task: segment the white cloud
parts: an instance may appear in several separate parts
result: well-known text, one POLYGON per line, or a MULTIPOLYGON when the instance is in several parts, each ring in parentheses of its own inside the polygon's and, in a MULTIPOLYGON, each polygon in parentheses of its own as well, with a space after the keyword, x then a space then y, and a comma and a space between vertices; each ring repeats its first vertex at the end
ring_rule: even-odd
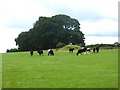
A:
POLYGON ((84 31, 82 32, 89 36, 95 36, 93 35, 98 36, 117 36, 118 32, 118 22, 115 22, 108 19, 104 19, 102 20, 98 21, 100 22, 82 22, 81 27, 81 31, 84 31))
POLYGON ((97 44, 115 44, 113 43, 118 42, 118 37, 109 37, 111 36, 107 37, 105 36, 103 37, 99 36, 101 37, 97 36, 86 36, 85 39, 86 37, 85 41, 86 45, 97 44))
POLYGON ((17 48, 15 41, 14 42, 15 38, 19 35, 18 34, 25 30, 21 29, 23 30, 19 29, 17 29, 17 30, 13 28, 0 28, 0 33, 1 31, 0 36, 0 44, 1 42, 0 47, 0 54, 2 52, 6 52, 7 49, 16 48, 17 48))

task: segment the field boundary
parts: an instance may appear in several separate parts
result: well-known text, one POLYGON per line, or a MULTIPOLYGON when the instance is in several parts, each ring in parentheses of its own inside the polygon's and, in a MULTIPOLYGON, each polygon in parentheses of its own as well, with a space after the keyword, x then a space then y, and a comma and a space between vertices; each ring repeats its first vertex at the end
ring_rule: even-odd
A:
POLYGON ((2 89, 2 53, 0 53, 0 89, 2 89))

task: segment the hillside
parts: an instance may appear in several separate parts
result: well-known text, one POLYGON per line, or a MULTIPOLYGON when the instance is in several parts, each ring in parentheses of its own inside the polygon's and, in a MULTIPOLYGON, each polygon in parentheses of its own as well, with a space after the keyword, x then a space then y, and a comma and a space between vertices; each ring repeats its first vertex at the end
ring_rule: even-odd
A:
POLYGON ((67 45, 63 47, 58 49, 59 50, 69 50, 69 48, 75 48, 73 49, 77 50, 81 47, 77 45, 67 45))

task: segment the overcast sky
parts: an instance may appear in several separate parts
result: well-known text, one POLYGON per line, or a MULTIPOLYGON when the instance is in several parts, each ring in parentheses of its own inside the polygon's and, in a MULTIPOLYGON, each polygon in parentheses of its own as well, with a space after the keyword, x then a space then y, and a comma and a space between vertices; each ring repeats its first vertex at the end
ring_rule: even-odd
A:
POLYGON ((39 16, 43 16, 50 17, 59 14, 64 14, 68 15, 72 18, 79 20, 81 29, 80 29, 85 35, 85 40, 86 44, 107 43, 113 43, 118 41, 118 1, 120 0, 0 0, 0 39, 1 43, 0 48, 0 52, 5 52, 6 50, 7 49, 14 48, 16 47, 14 39, 17 37, 20 32, 24 31, 28 31, 29 29, 33 27, 33 23, 37 20, 38 20, 39 16))

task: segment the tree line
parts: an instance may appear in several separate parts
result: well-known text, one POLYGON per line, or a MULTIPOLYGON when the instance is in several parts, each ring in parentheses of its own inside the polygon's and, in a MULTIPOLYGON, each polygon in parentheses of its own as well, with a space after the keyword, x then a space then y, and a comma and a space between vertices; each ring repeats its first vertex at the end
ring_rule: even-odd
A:
POLYGON ((95 44, 87 45, 87 47, 93 48, 97 46, 99 46, 101 50, 102 49, 118 49, 120 47, 120 43, 116 42, 113 44, 95 44))

